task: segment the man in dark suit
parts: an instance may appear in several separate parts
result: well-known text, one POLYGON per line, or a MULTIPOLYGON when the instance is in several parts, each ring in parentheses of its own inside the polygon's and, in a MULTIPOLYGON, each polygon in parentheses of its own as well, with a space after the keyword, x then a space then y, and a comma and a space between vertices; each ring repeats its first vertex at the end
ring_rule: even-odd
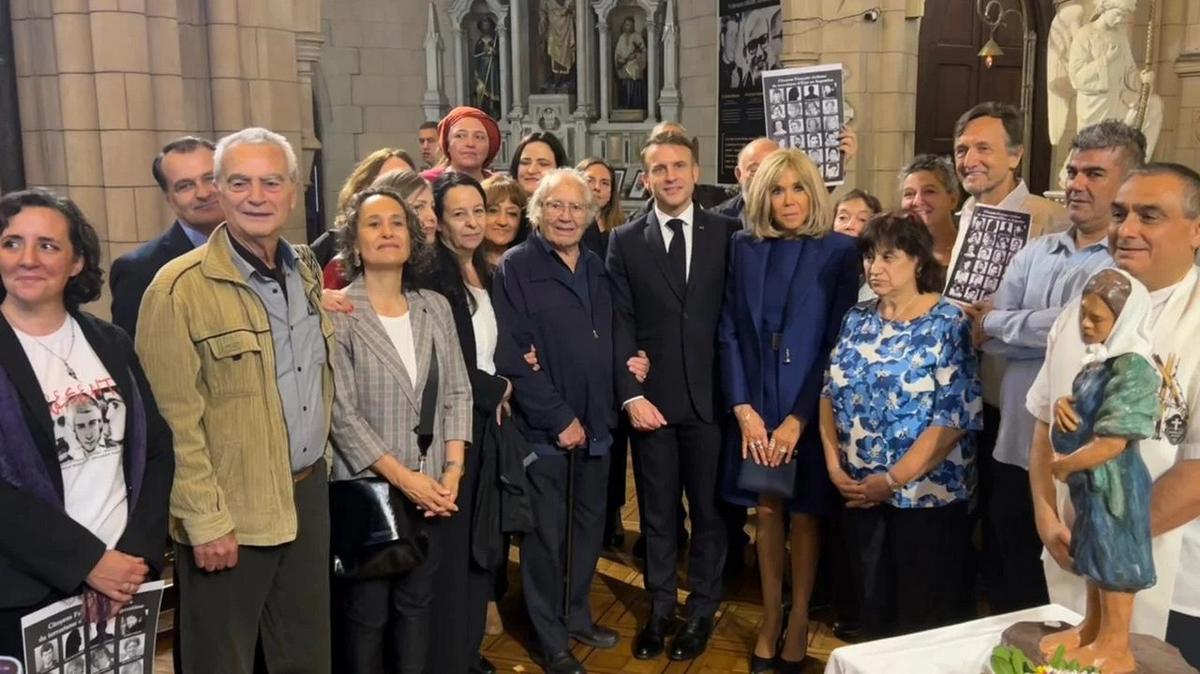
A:
POLYGON ((745 206, 744 195, 748 193, 750 183, 754 176, 759 165, 767 156, 779 149, 779 144, 770 138, 766 137, 759 137, 746 144, 739 153, 737 164, 734 171, 740 187, 738 194, 716 206, 713 210, 729 217, 741 220, 745 206))
POLYGON ((142 296, 159 269, 171 260, 205 243, 214 228, 225 219, 217 199, 214 181, 214 144, 209 140, 192 136, 185 136, 172 141, 163 147, 152 162, 152 173, 164 196, 165 201, 176 216, 176 221, 165 233, 113 261, 110 273, 110 286, 112 293, 112 322, 124 329, 132 339, 135 334, 138 312, 142 296))
POLYGON ((699 173, 693 142, 684 136, 670 132, 650 137, 642 151, 646 185, 655 198, 651 211, 616 230, 610 241, 607 263, 613 289, 615 358, 620 365, 616 389, 634 429, 633 452, 643 488, 643 521, 647 543, 646 586, 652 600, 651 616, 635 643, 635 658, 650 659, 663 652, 675 611, 678 509, 681 484, 687 496, 692 530, 688 569, 691 592, 686 608, 686 622, 673 639, 669 656, 674 660, 690 660, 706 650, 721 592, 721 571, 726 551, 724 525, 717 506, 717 477, 721 440, 715 354, 716 332, 723 294, 728 239, 740 227, 737 221, 700 209, 692 200, 699 173), (640 384, 622 365, 640 349, 647 353, 653 366, 644 384, 640 384))

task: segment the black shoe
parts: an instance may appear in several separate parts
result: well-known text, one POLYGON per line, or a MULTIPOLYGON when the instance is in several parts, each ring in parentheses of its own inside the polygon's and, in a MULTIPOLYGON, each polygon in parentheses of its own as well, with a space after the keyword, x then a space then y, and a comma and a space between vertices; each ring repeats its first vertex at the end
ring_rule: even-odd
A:
POLYGON ((496 674, 496 668, 487 658, 481 655, 479 658, 479 662, 470 669, 471 674, 496 674))
POLYGON ((617 632, 608 628, 593 624, 591 627, 583 631, 573 631, 569 632, 569 637, 589 646, 600 649, 609 649, 614 647, 618 643, 619 637, 617 632))
POLYGON ((832 633, 839 639, 843 641, 851 641, 856 639, 861 636, 861 627, 859 623, 855 621, 845 620, 835 620, 832 625, 832 633))
POLYGON ((776 674, 801 674, 808 659, 807 655, 802 660, 795 662, 786 660, 781 657, 777 658, 776 663, 776 674))
POLYGON ((702 654, 706 649, 714 624, 712 618, 692 618, 686 622, 673 639, 669 659, 676 661, 691 660, 702 654))
POLYGON ((634 658, 641 660, 646 660, 655 658, 664 653, 667 634, 671 626, 671 618, 652 616, 646 625, 636 638, 634 648, 634 658))
POLYGON ((750 660, 750 674, 763 674, 775 671, 777 664, 777 660, 775 657, 767 658, 763 658, 752 653, 750 660))
POLYGON ((568 649, 549 654, 543 654, 539 657, 535 657, 535 662, 541 666, 546 674, 586 674, 586 670, 582 665, 568 649))

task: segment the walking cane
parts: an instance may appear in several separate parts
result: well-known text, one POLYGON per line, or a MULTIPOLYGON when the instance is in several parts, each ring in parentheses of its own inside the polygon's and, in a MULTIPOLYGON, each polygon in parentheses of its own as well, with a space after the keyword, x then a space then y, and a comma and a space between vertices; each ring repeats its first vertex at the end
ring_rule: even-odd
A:
POLYGON ((566 489, 566 547, 564 559, 563 590, 563 607, 564 623, 569 627, 571 596, 571 577, 573 554, 574 522, 573 522, 576 455, 580 448, 568 449, 568 471, 566 489))

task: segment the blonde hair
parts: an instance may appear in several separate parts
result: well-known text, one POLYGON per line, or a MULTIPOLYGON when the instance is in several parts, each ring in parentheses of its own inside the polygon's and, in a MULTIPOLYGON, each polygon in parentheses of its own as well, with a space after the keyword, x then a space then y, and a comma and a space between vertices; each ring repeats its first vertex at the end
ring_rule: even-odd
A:
POLYGON ((833 225, 833 206, 819 170, 805 152, 794 149, 782 149, 771 154, 763 161, 750 184, 745 202, 747 222, 755 237, 761 239, 807 236, 819 238, 830 232, 833 225), (797 232, 786 232, 778 227, 772 215, 771 192, 778 185, 784 173, 790 170, 795 173, 802 188, 809 197, 809 216, 797 232))
POLYGON ((410 155, 403 150, 392 148, 382 148, 371 153, 358 164, 346 180, 339 193, 338 202, 338 211, 343 210, 356 193, 368 187, 379 175, 381 167, 388 159, 395 157, 400 159, 415 169, 416 165, 410 155))

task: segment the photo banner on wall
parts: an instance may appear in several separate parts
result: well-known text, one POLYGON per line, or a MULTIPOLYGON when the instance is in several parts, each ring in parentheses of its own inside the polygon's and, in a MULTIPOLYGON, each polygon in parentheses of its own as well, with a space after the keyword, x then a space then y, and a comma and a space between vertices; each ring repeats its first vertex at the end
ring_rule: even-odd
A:
POLYGON ((762 86, 760 101, 767 119, 767 135, 781 147, 805 151, 817 166, 826 186, 841 185, 845 180, 845 159, 840 150, 840 138, 845 116, 843 92, 844 72, 841 64, 822 65, 764 72, 761 76, 762 86))
POLYGON ((761 73, 781 67, 782 37, 782 14, 779 0, 719 0, 719 25, 717 147, 718 182, 725 184, 737 183, 734 173, 738 154, 743 146, 766 132, 761 73))

